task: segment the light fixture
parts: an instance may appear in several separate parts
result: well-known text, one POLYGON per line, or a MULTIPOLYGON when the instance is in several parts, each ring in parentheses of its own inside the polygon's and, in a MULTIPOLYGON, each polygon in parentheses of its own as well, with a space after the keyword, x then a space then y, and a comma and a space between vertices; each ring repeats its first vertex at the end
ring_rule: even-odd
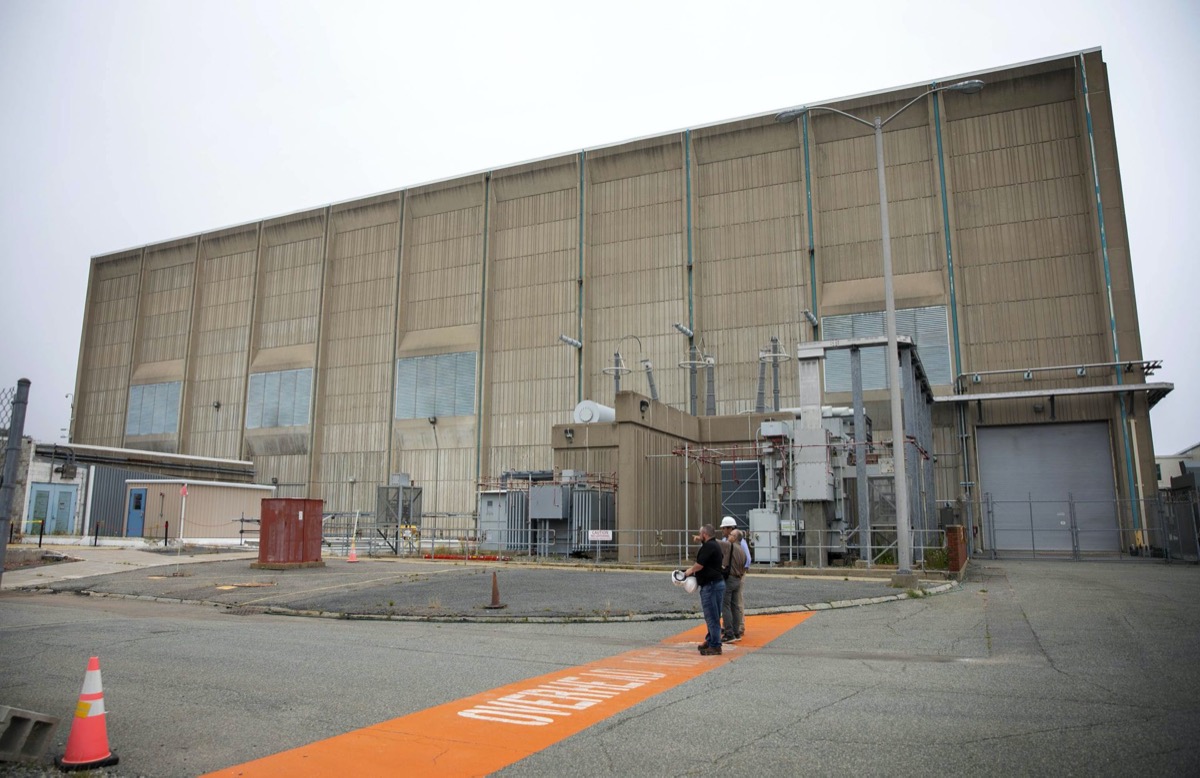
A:
POLYGON ((674 323, 673 326, 674 328, 686 337, 693 338, 694 334, 693 330, 686 326, 681 323, 674 323))
POLYGON ((434 416, 430 416, 429 418, 428 416, 428 422, 432 425, 436 425, 438 422, 438 417, 434 416))
POLYGON ((222 406, 221 402, 219 400, 214 402, 213 401, 212 406, 214 409, 219 411, 222 406))
POLYGON ((559 339, 560 341, 577 349, 581 349, 583 345, 581 341, 564 334, 560 334, 559 339))
POLYGON ((975 94, 981 91, 985 85, 984 81, 977 79, 970 79, 944 87, 944 91, 955 91, 964 94, 975 94))
POLYGON ((1087 376, 1087 369, 1085 366, 1081 366, 1076 369, 1076 375, 1081 378, 1087 376))
POLYGON ((815 314, 810 310, 806 309, 802 312, 806 319, 815 330, 819 325, 819 321, 815 314))
POLYGON ((573 428, 565 428, 564 431, 564 436, 568 443, 573 442, 574 434, 573 428))
POLYGON ((976 384, 980 384, 982 380, 981 375, 976 372, 972 377, 972 383, 976 384))
POLYGON ((1023 379, 1026 381, 1031 381, 1033 377, 1032 370, 1026 370, 1023 375, 1023 379))

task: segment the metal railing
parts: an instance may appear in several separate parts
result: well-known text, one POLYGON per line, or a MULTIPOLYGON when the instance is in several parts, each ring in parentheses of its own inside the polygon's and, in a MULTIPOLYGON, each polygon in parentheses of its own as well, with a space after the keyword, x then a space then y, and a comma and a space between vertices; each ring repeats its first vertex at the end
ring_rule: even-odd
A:
MULTIPOLYGON (((582 536, 563 542, 562 531, 537 527, 477 529, 474 514, 424 514, 420 526, 377 522, 374 514, 334 513, 323 516, 323 543, 326 554, 345 557, 353 547, 357 555, 464 560, 524 560, 538 562, 573 562, 689 565, 700 545, 693 531, 681 529, 614 530, 608 540, 590 540, 582 536)), ((757 564, 800 566, 822 546, 829 564, 848 563, 859 557, 856 530, 845 533, 825 531, 820 543, 806 546, 801 533, 778 531, 756 532, 751 554, 757 564)), ((871 566, 895 564, 896 535, 894 526, 874 528, 871 566)), ((914 559, 921 560, 927 550, 945 548, 945 534, 942 530, 912 530, 914 559)))

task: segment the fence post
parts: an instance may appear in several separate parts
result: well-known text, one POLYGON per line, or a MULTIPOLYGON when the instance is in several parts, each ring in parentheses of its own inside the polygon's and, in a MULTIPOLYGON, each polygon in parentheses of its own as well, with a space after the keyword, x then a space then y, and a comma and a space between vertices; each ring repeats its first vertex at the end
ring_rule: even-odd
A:
POLYGON ((1076 510, 1072 492, 1068 492, 1068 498, 1069 516, 1073 558, 1077 561, 1081 560, 1076 510))
POLYGON ((1028 509, 1030 521, 1031 533, 1031 546, 1033 557, 1036 558, 1036 533, 1033 509, 1032 493, 1028 493, 1028 509))
POLYGON ((990 551, 990 558, 994 560, 998 558, 997 553, 995 532, 994 509, 994 504, 990 492, 984 494, 987 520, 990 551))
MULTIPOLYGON (((1193 547, 1200 553, 1200 526, 1197 525, 1200 523, 1200 495, 1193 494, 1189 504, 1190 512, 1189 523, 1191 526, 1193 537, 1193 547)), ((1198 556, 1198 562, 1200 562, 1200 556, 1198 556)))

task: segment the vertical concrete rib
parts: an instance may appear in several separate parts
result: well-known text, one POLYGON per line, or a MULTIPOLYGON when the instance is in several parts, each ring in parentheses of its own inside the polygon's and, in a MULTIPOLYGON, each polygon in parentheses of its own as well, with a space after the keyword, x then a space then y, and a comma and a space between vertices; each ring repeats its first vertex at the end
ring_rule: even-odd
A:
POLYGON ((323 408, 318 403, 320 397, 322 352, 325 345, 323 340, 324 336, 326 314, 330 232, 330 224, 332 213, 332 206, 326 206, 324 210, 323 225, 323 252, 321 264, 321 274, 313 371, 313 377, 310 388, 310 417, 309 424, 307 498, 313 498, 314 470, 317 461, 315 449, 318 417, 323 415, 323 408))
POLYGON ((121 418, 120 432, 121 446, 126 448, 127 444, 128 401, 134 367, 137 362, 137 351, 138 335, 140 328, 141 303, 146 269, 146 248, 142 246, 139 256, 138 280, 137 291, 135 298, 132 330, 130 341, 130 357, 127 372, 125 387, 125 411, 121 418))
POLYGON ((189 405, 192 393, 190 389, 194 367, 192 360, 198 306, 200 301, 200 283, 202 255, 204 237, 201 233, 196 239, 196 247, 193 264, 192 285, 192 298, 189 313, 188 326, 183 359, 184 363, 180 396, 179 421, 176 432, 177 438, 176 453, 183 454, 191 453, 184 448, 192 427, 194 414, 189 405))
POLYGON ((259 312, 258 303, 262 285, 261 273, 264 230, 264 222, 260 220, 257 224, 256 249, 253 272, 254 284, 246 343, 246 350, 242 380, 242 395, 240 399, 241 416, 238 422, 238 457, 245 456, 245 436, 249 387, 250 368, 257 345, 257 317, 259 312))
POLYGON ((395 428, 397 364, 396 354, 399 341, 399 316, 401 281, 403 262, 403 250, 405 239, 405 224, 406 192, 400 192, 398 199, 398 229, 392 317, 391 321, 393 333, 392 346, 389 356, 389 380, 387 436, 386 441, 384 483, 390 483, 390 474, 392 470, 393 445, 395 428))

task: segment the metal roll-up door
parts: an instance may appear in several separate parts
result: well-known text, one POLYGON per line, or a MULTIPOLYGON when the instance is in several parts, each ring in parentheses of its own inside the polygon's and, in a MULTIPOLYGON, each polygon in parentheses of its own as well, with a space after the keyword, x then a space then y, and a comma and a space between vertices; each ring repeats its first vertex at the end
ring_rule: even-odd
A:
POLYGON ((1038 551, 1072 551, 1072 507, 1080 551, 1113 551, 1121 548, 1109 431, 1107 423, 1067 423, 977 428, 981 494, 990 495, 992 506, 990 540, 997 550, 1038 551))

